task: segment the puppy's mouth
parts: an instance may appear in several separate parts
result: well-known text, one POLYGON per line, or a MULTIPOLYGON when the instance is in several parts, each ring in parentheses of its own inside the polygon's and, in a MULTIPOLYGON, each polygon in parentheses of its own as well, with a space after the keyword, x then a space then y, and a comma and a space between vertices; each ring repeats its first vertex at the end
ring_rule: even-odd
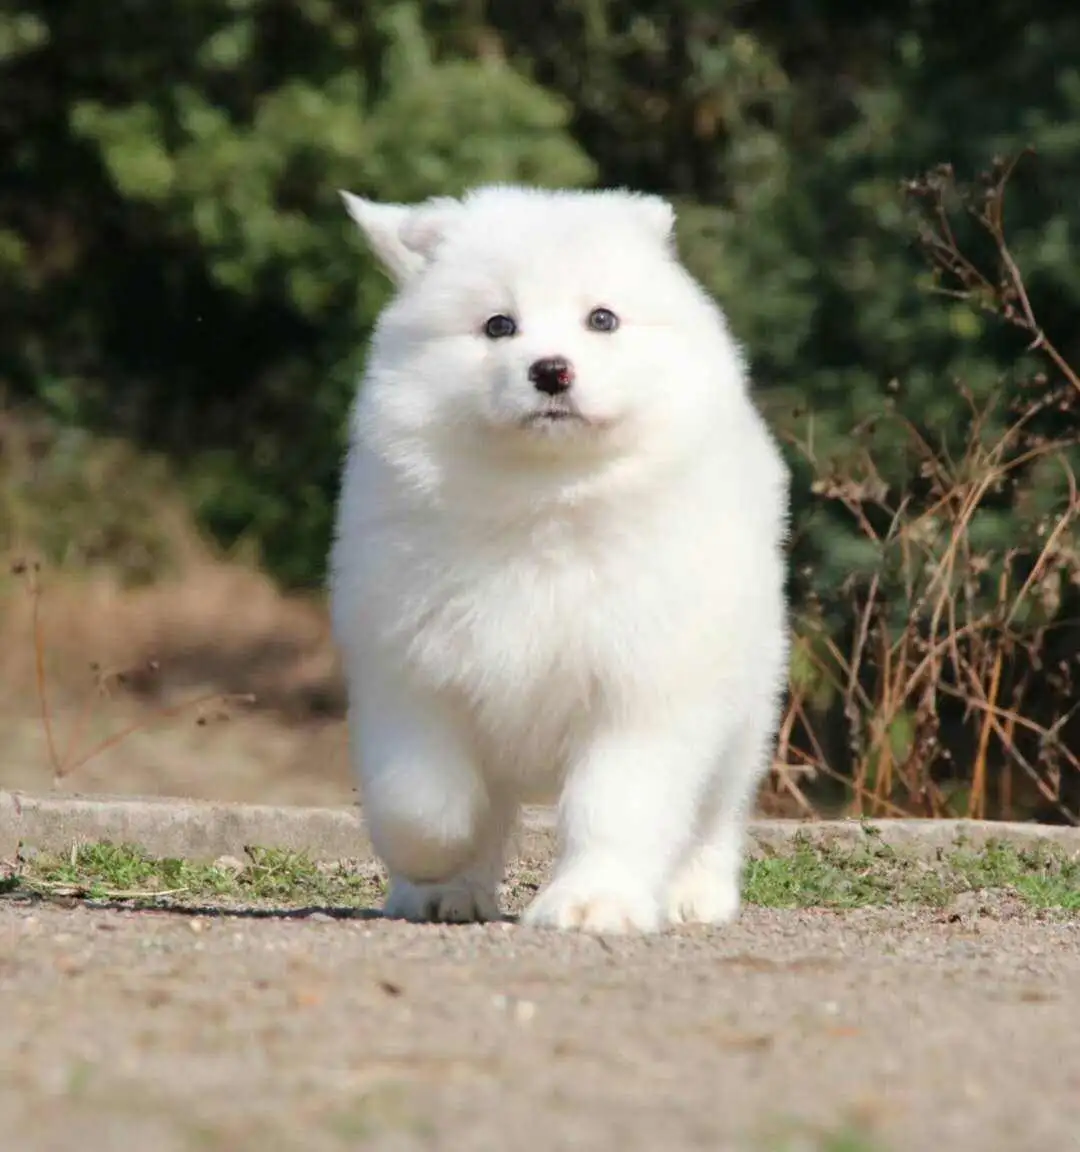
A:
POLYGON ((525 415, 520 422, 523 428, 539 428, 572 425, 588 426, 592 423, 575 407, 566 403, 546 405, 525 415))

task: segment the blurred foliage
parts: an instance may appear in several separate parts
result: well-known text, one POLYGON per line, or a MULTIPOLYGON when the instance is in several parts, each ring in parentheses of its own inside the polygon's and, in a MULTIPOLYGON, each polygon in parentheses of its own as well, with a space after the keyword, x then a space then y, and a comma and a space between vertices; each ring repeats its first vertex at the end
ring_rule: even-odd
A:
MULTIPOLYGON (((284 585, 318 585, 323 573, 348 403, 362 366, 364 341, 388 288, 342 212, 336 188, 397 201, 457 192, 481 180, 519 180, 551 185, 626 185, 669 195, 680 206, 680 245, 688 263, 725 305, 751 356, 760 395, 795 465, 794 588, 799 605, 834 634, 852 626, 848 589, 878 574, 901 624, 914 595, 897 563, 821 477, 843 476, 876 486, 875 507, 928 498, 925 445, 945 459, 972 460, 972 436, 996 443, 1036 362, 1028 336, 982 311, 977 300, 941 297, 914 243, 918 225, 900 185, 943 160, 972 178, 998 155, 1035 147, 1010 189, 1007 228, 1037 316, 1067 360, 1080 363, 1080 262, 1075 257, 1080 197, 1080 23, 1068 7, 1039 0, 976 5, 969 0, 890 0, 869 7, 830 0, 544 0, 364 0, 118 0, 106 9, 87 0, 6 0, 0 19, 0 401, 29 403, 59 428, 118 436, 171 460, 201 522, 223 545, 253 548, 284 585)), ((1038 553, 1047 518, 1066 498, 1067 471, 1039 460, 981 503, 965 530, 979 554, 1038 553)), ((1067 412, 1040 417, 1039 431, 1058 437, 1074 418, 1067 412)), ((958 242, 985 253, 985 236, 958 220, 958 242)), ((810 696, 827 708, 828 685, 816 683, 810 696)))
POLYGON ((165 461, 133 447, 129 442, 90 434, 85 429, 22 413, 10 418, 0 414, 0 554, 18 561, 36 559, 54 567, 84 570, 106 565, 126 586, 148 583, 168 572, 176 562, 175 547, 185 521, 177 500, 176 482, 165 461))
POLYGON ((103 20, 100 6, 76 0, 65 5, 29 4, 0 14, 0 156, 0 290, 10 305, 0 311, 0 384, 18 399, 34 399, 63 423, 108 430, 167 453, 180 462, 201 522, 225 543, 255 542, 271 569, 286 583, 314 582, 322 571, 349 398, 361 367, 362 342, 387 289, 340 208, 339 186, 380 197, 415 198, 495 178, 575 185, 593 180, 596 167, 566 130, 567 101, 536 86, 501 58, 442 51, 416 4, 190 0, 176 7, 123 0, 103 20))

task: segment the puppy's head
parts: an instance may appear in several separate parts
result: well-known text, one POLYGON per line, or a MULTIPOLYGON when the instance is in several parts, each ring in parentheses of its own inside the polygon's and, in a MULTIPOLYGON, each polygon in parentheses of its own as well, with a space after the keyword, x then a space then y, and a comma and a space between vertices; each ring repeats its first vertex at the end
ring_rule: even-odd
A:
POLYGON ((673 249, 673 207, 659 198, 622 192, 553 192, 511 187, 485 187, 460 200, 436 199, 414 206, 378 204, 344 193, 345 204, 399 290, 381 318, 369 361, 368 387, 376 390, 379 413, 412 433, 470 428, 479 442, 549 454, 634 451, 652 440, 672 448, 682 435, 690 438, 725 392, 742 388, 742 365, 719 312, 678 262, 673 249))

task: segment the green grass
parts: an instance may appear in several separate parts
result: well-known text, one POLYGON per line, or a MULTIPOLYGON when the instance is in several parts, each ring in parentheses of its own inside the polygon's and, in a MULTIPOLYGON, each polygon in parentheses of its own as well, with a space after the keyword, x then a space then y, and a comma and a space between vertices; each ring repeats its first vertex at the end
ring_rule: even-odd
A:
POLYGON ((982 850, 960 846, 930 861, 893 849, 870 835, 859 847, 832 848, 812 845, 806 838, 797 839, 791 852, 747 861, 743 890, 747 903, 771 907, 825 907, 841 909, 894 904, 944 907, 960 893, 989 889, 1010 891, 1032 907, 1080 910, 1080 858, 1053 846, 1021 849, 1003 842, 989 842, 982 850))
MULTIPOLYGON (((891 905, 943 907, 961 893, 988 889, 1009 892, 1031 907, 1080 911, 1080 857, 1051 846, 1023 850, 998 841, 981 849, 959 846, 929 861, 892 849, 870 834, 858 847, 822 847, 798 838, 789 851, 747 861, 743 893, 748 904, 779 908, 851 908, 891 905)), ((379 905, 384 891, 380 872, 369 863, 316 864, 302 854, 267 849, 249 848, 245 859, 204 865, 176 859, 156 859, 131 846, 102 843, 79 846, 64 857, 35 855, 0 868, 0 895, 178 905, 359 908, 379 905)), ((510 880, 510 908, 517 912, 531 895, 539 876, 525 870, 510 880)))
POLYGON ((885 1152, 885 1145, 861 1125, 853 1123, 841 1125, 832 1129, 818 1129, 809 1125, 794 1123, 783 1126, 782 1131, 759 1142, 761 1152, 885 1152))
POLYGON ((345 862, 329 865, 315 863, 302 854, 270 849, 250 848, 244 861, 201 864, 173 858, 155 859, 134 846, 99 843, 77 846, 64 858, 39 854, 19 862, 0 876, 0 893, 32 895, 55 899, 120 900, 136 903, 213 904, 224 905, 362 907, 378 903, 383 894, 383 883, 370 867, 359 867, 345 862))

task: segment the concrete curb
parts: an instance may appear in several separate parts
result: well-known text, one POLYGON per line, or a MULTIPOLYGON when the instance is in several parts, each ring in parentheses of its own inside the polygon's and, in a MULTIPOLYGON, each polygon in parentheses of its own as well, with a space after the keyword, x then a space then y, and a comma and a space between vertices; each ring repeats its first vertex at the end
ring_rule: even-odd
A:
POLYGON ((242 856, 246 845, 307 852, 314 859, 357 858, 371 854, 357 807, 327 808, 275 807, 153 797, 59 794, 32 794, 0 791, 0 858, 11 859, 20 843, 47 852, 66 852, 73 844, 106 840, 137 845, 152 855, 206 861, 225 855, 242 856))
MULTIPOLYGON (((152 855, 206 861, 225 855, 240 856, 248 845, 304 852, 315 860, 354 859, 371 856, 371 848, 357 807, 329 808, 277 807, 168 798, 63 794, 30 794, 0 791, 0 859, 14 859, 20 844, 49 852, 67 852, 73 844, 105 840, 135 844, 152 855)), ((762 820, 751 824, 749 850, 754 856, 782 851, 800 834, 815 843, 849 847, 872 836, 889 845, 929 858, 962 842, 976 848, 993 839, 1022 847, 1051 843, 1080 855, 1080 828, 986 821, 889 819, 816 821, 762 820)), ((551 848, 555 822, 549 809, 526 809, 522 823, 521 848, 531 856, 551 848)))

